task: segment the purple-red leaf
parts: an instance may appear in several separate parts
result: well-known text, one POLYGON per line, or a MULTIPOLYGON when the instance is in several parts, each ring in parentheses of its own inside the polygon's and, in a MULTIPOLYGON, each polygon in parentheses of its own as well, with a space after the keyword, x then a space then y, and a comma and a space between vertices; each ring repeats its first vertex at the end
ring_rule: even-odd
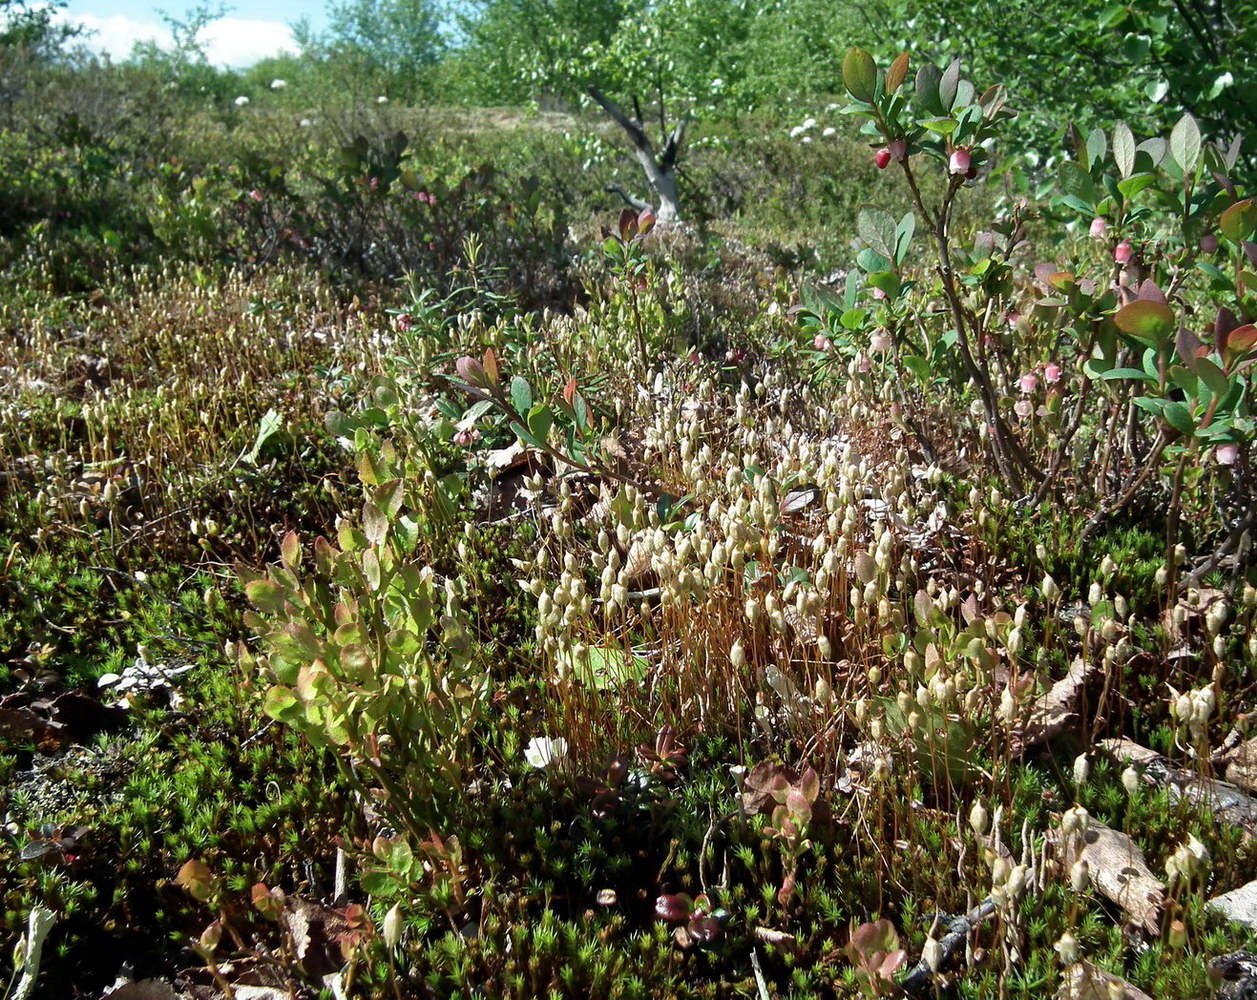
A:
POLYGON ((684 893, 677 894, 666 894, 658 896, 655 906, 655 912, 658 917, 669 922, 677 922, 689 920, 693 911, 693 901, 689 895, 684 893))
POLYGON ((1146 279, 1140 284, 1135 298, 1140 301, 1144 301, 1155 302, 1164 305, 1168 305, 1168 301, 1164 293, 1155 282, 1150 279, 1146 279))
POLYGON ((1184 326, 1180 326, 1176 342, 1176 349, 1179 356, 1189 367, 1196 358, 1208 352, 1198 337, 1184 326))

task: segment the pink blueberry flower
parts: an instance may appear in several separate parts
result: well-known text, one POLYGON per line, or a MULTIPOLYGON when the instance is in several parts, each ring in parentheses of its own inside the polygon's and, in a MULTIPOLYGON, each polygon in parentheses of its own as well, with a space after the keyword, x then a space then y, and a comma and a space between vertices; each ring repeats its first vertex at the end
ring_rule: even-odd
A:
POLYGON ((1022 399, 1017 401, 1014 405, 1014 409, 1018 416, 1024 419, 1030 416, 1033 409, 1032 404, 1027 400, 1022 399))
POLYGON ((1061 366, 1055 362, 1050 362, 1045 366, 1044 373, 1045 380, 1050 384, 1055 384, 1060 381, 1062 374, 1061 366))
POLYGON ((877 333, 872 336, 870 342, 871 349, 876 352, 883 353, 890 350, 892 345, 891 337, 884 333, 877 333))
POLYGON ((827 352, 833 350, 833 344, 830 338, 823 334, 817 333, 814 339, 814 350, 827 352))
POLYGON ((1133 255, 1133 250, 1130 242, 1124 240, 1118 244, 1114 250, 1114 260, 1119 264, 1125 264, 1129 262, 1133 255))
POLYGON ((1090 225, 1089 234, 1092 238, 1101 239, 1105 237, 1107 230, 1107 224, 1104 218, 1099 216, 1094 218, 1090 225))
POLYGON ((1214 452, 1214 456, 1218 464, 1228 466, 1234 465, 1238 457, 1238 446, 1233 443, 1228 443, 1217 446, 1214 452))
POLYGON ((891 161, 892 155, 891 150, 887 147, 883 147, 876 152, 875 157, 875 163, 878 169, 886 169, 891 161))
POLYGON ((906 158, 908 145, 906 139, 900 138, 891 142, 888 148, 891 155, 891 159, 895 162, 903 162, 906 158))
POLYGON ((1032 373, 1026 373, 1021 376, 1019 380, 1019 385, 1021 392, 1028 394, 1033 393, 1037 387, 1038 381, 1037 376, 1032 373))
POLYGON ((949 165, 950 173, 956 175, 967 175, 971 168, 971 155, 969 149, 965 147, 958 147, 951 153, 949 165))

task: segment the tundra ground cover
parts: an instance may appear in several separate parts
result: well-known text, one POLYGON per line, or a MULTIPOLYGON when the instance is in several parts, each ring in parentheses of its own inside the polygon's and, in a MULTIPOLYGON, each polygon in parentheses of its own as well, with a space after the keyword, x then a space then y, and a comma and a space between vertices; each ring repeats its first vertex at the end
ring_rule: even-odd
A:
MULTIPOLYGON (((775 198, 826 190, 812 171, 866 178, 859 199, 842 195, 823 269, 810 247, 748 245, 777 221, 771 203, 738 226, 660 230, 648 214, 607 211, 569 140, 531 132, 482 171, 473 135, 414 147, 385 121, 281 165, 264 119, 220 139, 240 156, 155 170, 142 234, 168 262, 120 261, 92 288, 93 270, 40 271, 39 232, 15 227, 5 314, 3 639, 6 644, 4 930, 16 940, 36 907, 57 916, 42 956, 45 989, 105 996, 123 958, 184 994, 408 996, 969 996, 1209 995, 1209 965, 1252 939, 1204 904, 1254 876, 1253 634, 1251 408, 1257 211, 1228 174, 1235 158, 1184 118, 1168 136, 1136 138, 1121 124, 1079 137, 1051 200, 1003 199, 979 178, 1013 95, 976 89, 953 67, 882 66, 853 49, 842 71, 866 143, 767 145, 785 165, 775 198), (89 709, 63 692, 86 686, 127 705, 122 716, 89 709), (136 661, 160 665, 168 683, 121 684, 136 661), (516 173, 549 149, 557 184, 516 173)), ((59 235, 101 249, 111 241, 88 229, 59 235)), ((713 145, 712 176, 736 156, 713 145)))

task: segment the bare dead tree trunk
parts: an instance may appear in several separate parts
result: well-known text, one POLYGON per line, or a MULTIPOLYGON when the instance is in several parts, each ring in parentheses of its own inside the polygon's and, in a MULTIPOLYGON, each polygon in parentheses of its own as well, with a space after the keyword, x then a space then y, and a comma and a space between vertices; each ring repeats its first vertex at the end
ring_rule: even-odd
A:
MULTIPOLYGON (((680 207, 676 171, 676 163, 683 142, 688 120, 679 121, 666 138, 662 154, 656 155, 655 148, 642 123, 639 112, 632 118, 595 86, 590 86, 589 93, 628 135, 633 144, 635 155, 659 201, 655 215, 659 223, 674 222, 680 220, 680 207)), ((640 210, 647 203, 628 194, 618 185, 611 185, 606 189, 621 195, 628 204, 640 210)))

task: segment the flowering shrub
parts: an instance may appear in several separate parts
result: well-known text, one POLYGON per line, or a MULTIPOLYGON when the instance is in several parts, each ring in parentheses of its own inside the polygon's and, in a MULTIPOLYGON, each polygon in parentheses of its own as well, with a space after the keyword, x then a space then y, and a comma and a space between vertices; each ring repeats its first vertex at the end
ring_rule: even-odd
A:
MULTIPOLYGON (((1026 206, 1018 203, 966 248, 958 243, 953 219, 957 198, 989 164, 989 149, 1014 114, 999 84, 979 93, 954 62, 943 71, 926 63, 909 89, 906 52, 882 71, 868 53, 854 47, 844 60, 843 77, 852 100, 846 111, 866 120, 860 131, 884 143, 874 157, 880 169, 897 163, 914 205, 900 221, 872 205, 860 209, 857 228, 862 246, 842 301, 813 299, 808 322, 840 330, 859 372, 867 369, 858 344, 901 378, 906 414, 940 391, 950 394, 957 414, 972 408, 982 452, 1006 488, 1032 506, 1059 499, 1064 488, 1090 498, 1089 537, 1156 475, 1168 480, 1167 563, 1172 584, 1178 518, 1185 490, 1198 495, 1203 487, 1222 502, 1235 474, 1249 478, 1246 459, 1254 433, 1252 411, 1257 275, 1257 210, 1227 177, 1239 147, 1205 143, 1192 116, 1183 117, 1168 137, 1136 138, 1124 123, 1075 138, 1076 158, 1062 163, 1052 211, 1064 222, 1082 216, 1092 239, 1110 249, 1100 260, 1082 246, 1074 263, 1043 262, 1028 270, 1024 267, 1026 206), (908 252, 918 227, 923 227, 936 259, 931 269, 917 273, 908 252), (948 177, 939 199, 930 202, 919 180, 935 163, 948 177), (1207 328, 1198 321, 1202 295, 1218 303, 1207 328), (941 308, 922 309, 927 299, 941 301, 941 308)), ((937 431, 905 415, 905 421, 927 454, 938 454, 937 431)), ((1219 544, 1237 544, 1230 531, 1219 544)))

